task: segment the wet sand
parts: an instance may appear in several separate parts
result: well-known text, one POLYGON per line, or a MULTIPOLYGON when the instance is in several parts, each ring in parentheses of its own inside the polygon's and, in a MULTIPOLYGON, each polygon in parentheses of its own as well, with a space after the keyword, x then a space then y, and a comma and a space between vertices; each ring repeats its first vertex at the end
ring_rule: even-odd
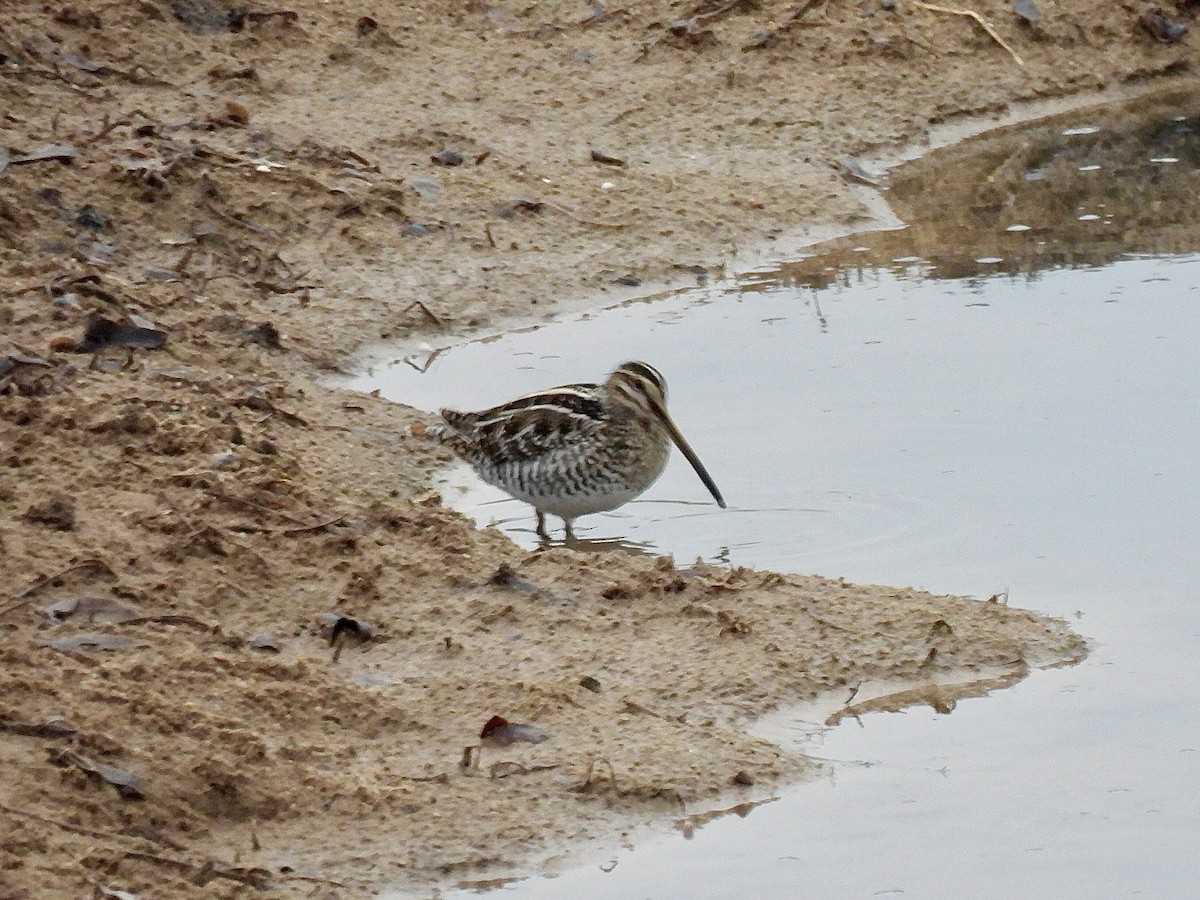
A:
POLYGON ((656 819, 752 798, 804 775, 810 764, 746 733, 742 724, 776 705, 883 680, 930 684, 1077 660, 1086 648, 1064 623, 989 601, 561 547, 531 553, 443 508, 429 483, 448 456, 423 437, 427 413, 321 385, 377 341, 438 342, 661 289, 753 256, 868 224, 878 201, 838 163, 847 156, 885 156, 965 117, 1003 115, 1023 100, 1084 100, 1188 69, 1195 51, 1154 41, 1130 19, 1095 22, 1090 3, 1058 2, 1030 29, 999 3, 982 10, 1024 65, 969 20, 901 2, 897 10, 823 3, 787 24, 797 4, 437 5, 298 4, 238 14, 213 1, 9 10, 0 22, 5 71, 0 164, 0 387, 0 560, 2 564, 0 748, 10 768, 0 795, 0 888, 6 896, 73 895, 103 887, 159 896, 233 896, 267 883, 286 895, 361 895, 385 885, 434 886, 504 877, 656 819), (67 353, 95 313, 123 323, 131 313, 167 335, 166 348, 67 353), (493 714, 539 726, 550 740, 483 751, 478 769, 461 769, 462 752, 493 714), (329 647, 328 613, 372 624, 373 638, 329 647))

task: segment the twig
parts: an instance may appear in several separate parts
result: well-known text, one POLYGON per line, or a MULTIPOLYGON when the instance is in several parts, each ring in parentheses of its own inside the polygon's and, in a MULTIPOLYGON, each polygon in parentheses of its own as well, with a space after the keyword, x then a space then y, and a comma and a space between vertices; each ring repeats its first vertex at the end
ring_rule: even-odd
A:
POLYGON ((118 127, 127 126, 131 124, 130 119, 119 119, 115 121, 109 121, 107 114, 103 121, 103 125, 97 133, 86 138, 81 142, 85 145, 90 145, 95 143, 102 139, 118 127))
MULTIPOLYGON (((259 512, 266 515, 276 515, 284 519, 293 526, 300 528, 308 528, 309 526, 280 509, 275 509, 245 498, 229 493, 218 487, 211 487, 202 484, 198 487, 203 493, 217 500, 259 512)), ((173 478, 185 475, 202 474, 205 473, 190 473, 184 472, 169 476, 173 478)))
POLYGON ((808 11, 824 3, 826 0, 804 0, 786 16, 783 22, 782 30, 799 25, 802 19, 808 11))
POLYGON ((588 790, 594 783, 598 783, 599 779, 599 774, 597 770, 600 764, 604 764, 608 769, 610 787, 616 789, 616 778, 615 769, 612 764, 607 758, 601 757, 593 757, 590 761, 584 781, 574 789, 578 792, 582 792, 588 790), (593 781, 593 775, 597 776, 595 781, 593 781))
POLYGON ((968 17, 976 21, 991 38, 1012 56, 1013 60, 1024 69, 1025 64, 1022 58, 1009 44, 1004 41, 988 22, 981 17, 978 13, 971 10, 952 9, 914 0, 916 6, 933 12, 968 17))
POLYGON ((194 883, 202 887, 214 878, 222 878, 253 887, 259 890, 266 890, 269 885, 266 871, 261 869, 231 868, 221 868, 209 859, 202 864, 198 864, 185 860, 174 859, 157 853, 135 850, 124 850, 125 857, 163 864, 189 875, 194 883))
POLYGON ((246 533, 255 533, 289 535, 293 535, 319 531, 338 523, 347 517, 350 513, 343 513, 338 515, 310 525, 298 525, 294 527, 279 527, 242 523, 232 523, 221 526, 229 530, 246 533))
POLYGON ((183 626, 207 633, 214 633, 220 628, 191 616, 176 614, 165 614, 161 615, 141 616, 113 623, 122 626, 131 626, 147 624, 158 624, 183 626))
POLYGON ((338 523, 347 517, 348 513, 343 513, 312 525, 279 529, 278 528, 277 533, 285 535, 293 535, 322 530, 330 526, 338 523))

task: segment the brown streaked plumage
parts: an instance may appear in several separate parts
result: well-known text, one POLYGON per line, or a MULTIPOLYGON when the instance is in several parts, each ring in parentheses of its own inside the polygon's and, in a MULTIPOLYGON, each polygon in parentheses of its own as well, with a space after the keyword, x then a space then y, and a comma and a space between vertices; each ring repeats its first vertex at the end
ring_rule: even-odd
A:
POLYGON ((572 384, 537 392, 480 412, 440 411, 446 423, 439 436, 486 481, 536 509, 539 535, 548 539, 544 515, 551 513, 564 519, 567 537, 573 537, 572 522, 581 515, 615 509, 643 493, 662 473, 669 457, 671 442, 678 446, 721 508, 726 506, 718 488, 667 412, 665 381, 656 369, 643 362, 628 362, 617 367, 603 384, 572 384))

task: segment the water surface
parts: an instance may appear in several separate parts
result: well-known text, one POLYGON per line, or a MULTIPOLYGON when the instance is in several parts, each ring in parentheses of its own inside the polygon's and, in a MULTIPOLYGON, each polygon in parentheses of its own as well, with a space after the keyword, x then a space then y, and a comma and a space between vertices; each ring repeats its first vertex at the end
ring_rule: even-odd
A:
MULTIPOLYGON (((622 359, 645 358, 666 374, 674 416, 731 503, 720 511, 679 456, 641 502, 576 523, 581 537, 706 559, 982 596, 1008 590, 1011 603, 1067 618, 1093 642, 1093 654, 1078 667, 1036 673, 1014 688, 960 703, 950 716, 921 707, 825 729, 813 710, 784 710, 759 725, 766 734, 831 762, 822 777, 748 813, 718 818, 684 837, 670 832, 594 864, 505 886, 504 896, 620 898, 782 897, 1195 897, 1200 876, 1200 682, 1195 661, 1200 632, 1200 252, 1200 102, 1181 95, 1158 106, 1077 113, 942 151, 898 173, 888 197, 910 227, 836 242, 808 257, 652 304, 636 304, 441 352, 424 373, 402 362, 378 368, 358 385, 421 407, 480 408, 530 390, 603 375, 622 359)), ((452 475, 451 502, 530 547, 535 543, 532 511, 459 470, 452 475)))

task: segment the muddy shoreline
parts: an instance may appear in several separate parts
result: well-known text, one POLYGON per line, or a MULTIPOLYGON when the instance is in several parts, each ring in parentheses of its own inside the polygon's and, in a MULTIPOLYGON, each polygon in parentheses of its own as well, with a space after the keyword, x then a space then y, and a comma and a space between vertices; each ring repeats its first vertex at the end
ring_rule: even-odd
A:
POLYGON ((0 749, 10 766, 0 798, 0 895, 25 898, 121 890, 145 896, 362 896, 389 884, 419 891, 525 873, 566 848, 597 846, 636 826, 758 796, 803 776, 810 763, 746 733, 741 724, 776 706, 883 679, 925 684, 1075 661, 1086 648, 1066 624, 994 602, 615 553, 527 552, 443 507, 428 485, 447 457, 420 436, 428 414, 324 384, 379 340, 435 343, 675 285, 732 258, 856 229, 877 213, 837 162, 847 156, 881 157, 966 117, 1002 115, 1023 101, 1072 101, 1162 78, 1189 81, 1195 50, 1150 39, 1131 5, 1099 23, 1083 0, 1056 3, 1030 28, 997 2, 979 8, 1024 64, 968 21, 919 7, 823 4, 798 22, 794 3, 641 3, 604 8, 561 2, 528 5, 293 3, 287 9, 148 2, 8 9, 0 20, 0 291, 0 451, 0 558, 5 598, 0 601, 0 749), (91 315, 166 332, 166 348, 74 353, 91 315), (486 751, 479 770, 460 769, 461 752, 493 714, 544 728, 548 742, 486 751), (373 639, 330 649, 327 614, 370 622, 373 639))

